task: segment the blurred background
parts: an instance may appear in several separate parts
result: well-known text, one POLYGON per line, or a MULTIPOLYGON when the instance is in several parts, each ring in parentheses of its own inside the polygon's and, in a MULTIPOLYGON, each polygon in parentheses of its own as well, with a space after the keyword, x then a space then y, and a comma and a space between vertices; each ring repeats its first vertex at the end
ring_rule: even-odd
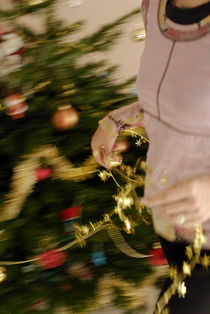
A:
POLYGON ((152 225, 150 209, 140 207, 138 200, 143 194, 148 140, 144 128, 134 128, 122 133, 117 140, 114 153, 121 157, 122 163, 109 170, 104 169, 93 159, 90 143, 99 121, 112 110, 137 101, 135 85, 141 54, 144 48, 145 33, 140 1, 107 0, 1 0, 0 7, 0 151, 1 157, 0 180, 0 314, 51 313, 138 313, 151 314, 166 272, 166 264, 152 225))
MULTIPOLYGON (((114 1, 108 0, 107 1, 87 0, 62 0, 57 1, 56 16, 62 19, 62 20, 66 26, 79 20, 83 20, 86 24, 78 34, 74 34, 74 38, 81 38, 82 36, 90 34, 94 32, 101 26, 111 22, 124 15, 136 9, 141 7, 141 0, 122 1, 118 0, 114 1)), ((136 41, 134 36, 138 35, 138 29, 144 26, 141 14, 136 14, 121 27, 122 35, 112 49, 106 53, 106 58, 108 58, 111 64, 116 64, 121 67, 115 77, 120 80, 129 78, 137 73, 141 54, 144 48, 144 41, 136 41)), ((27 16, 25 15, 19 18, 20 23, 28 26, 33 32, 38 33, 45 31, 44 15, 40 12, 38 14, 27 16)), ((0 7, 2 9, 10 9, 15 1, 1 0, 0 7)), ((93 56, 96 58, 102 56, 93 56)))

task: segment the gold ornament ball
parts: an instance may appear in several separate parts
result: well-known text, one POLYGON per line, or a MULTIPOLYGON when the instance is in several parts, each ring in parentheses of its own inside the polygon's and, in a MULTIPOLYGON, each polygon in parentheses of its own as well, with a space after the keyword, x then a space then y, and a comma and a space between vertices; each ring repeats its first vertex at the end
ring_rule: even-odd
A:
POLYGON ((29 0, 28 3, 28 4, 32 6, 39 5, 45 2, 45 0, 29 0))
POLYGON ((136 41, 141 41, 145 40, 146 36, 146 34, 144 26, 141 24, 137 24, 135 27, 134 31, 133 32, 133 39, 136 41))
POLYGON ((52 118, 52 122, 55 126, 57 129, 61 129, 62 130, 74 127, 79 121, 79 112, 75 109, 70 106, 70 105, 66 105, 64 106, 60 106, 57 111, 53 114, 52 118))
POLYGON ((0 282, 1 282, 5 281, 7 277, 6 272, 6 268, 2 266, 0 268, 0 282))

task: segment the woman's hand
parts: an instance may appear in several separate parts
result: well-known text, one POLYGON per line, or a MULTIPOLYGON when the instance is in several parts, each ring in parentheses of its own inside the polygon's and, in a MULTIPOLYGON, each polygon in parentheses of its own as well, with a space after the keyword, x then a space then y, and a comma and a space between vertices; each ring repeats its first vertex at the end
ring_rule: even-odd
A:
POLYGON ((111 168, 113 166, 119 165, 120 161, 120 158, 113 154, 114 146, 116 140, 118 135, 124 129, 128 127, 144 126, 144 117, 143 110, 138 100, 131 104, 117 109, 113 111, 100 121, 99 122, 99 126, 92 138, 91 144, 93 155, 98 163, 107 168, 111 168))
POLYGON ((148 197, 144 197, 140 200, 142 204, 150 206, 157 206, 157 210, 159 210, 161 214, 166 216, 167 219, 175 225, 182 225, 187 228, 190 227, 195 227, 195 225, 200 224, 204 222, 210 218, 210 175, 203 175, 199 176, 193 177, 179 181, 173 185, 173 186, 166 190, 157 194, 148 197))
POLYGON ((93 155, 96 160, 98 163, 106 168, 111 168, 111 166, 110 162, 114 161, 119 162, 119 158, 113 155, 112 153, 116 139, 116 136, 112 136, 108 133, 104 131, 102 127, 99 124, 99 126, 94 134, 92 138, 91 144, 93 155))

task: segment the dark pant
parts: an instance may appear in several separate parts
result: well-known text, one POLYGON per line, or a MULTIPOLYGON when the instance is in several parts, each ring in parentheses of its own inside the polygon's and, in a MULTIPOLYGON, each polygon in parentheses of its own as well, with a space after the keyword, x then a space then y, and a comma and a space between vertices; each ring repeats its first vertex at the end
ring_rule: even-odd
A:
MULTIPOLYGON (((186 277, 185 284, 187 288, 187 293, 185 297, 180 299, 178 295, 174 295, 169 302, 168 306, 170 314, 210 314, 210 267, 206 271, 201 265, 197 265, 193 271, 191 277, 186 277)), ((188 244, 186 244, 179 242, 170 242, 160 237, 160 242, 164 252, 164 254, 168 261, 169 265, 176 265, 180 270, 184 260, 187 260, 185 253, 185 249, 188 244)), ((169 277, 164 284, 160 296, 165 292, 171 283, 170 277, 169 277)), ((205 254, 210 255, 210 250, 202 250, 201 256, 205 254)))

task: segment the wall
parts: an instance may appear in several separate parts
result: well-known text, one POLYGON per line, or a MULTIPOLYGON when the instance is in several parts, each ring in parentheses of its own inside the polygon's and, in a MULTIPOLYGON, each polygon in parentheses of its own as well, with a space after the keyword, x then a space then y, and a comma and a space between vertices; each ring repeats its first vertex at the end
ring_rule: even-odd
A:
MULTIPOLYGON (((83 0, 84 2, 79 6, 72 8, 70 7, 71 1, 83 1, 81 0, 59 0, 57 7, 57 14, 65 20, 67 25, 79 20, 84 20, 86 21, 84 29, 78 37, 89 34, 97 30, 100 26, 113 21, 119 17, 137 8, 141 5, 141 1, 137 0, 83 0)), ((141 54, 144 48, 144 42, 140 41, 135 41, 133 38, 133 33, 137 24, 142 23, 142 18, 140 13, 139 15, 134 17, 127 23, 123 27, 123 36, 118 40, 117 45, 109 52, 102 57, 108 58, 110 63, 120 65, 120 68, 117 74, 117 80, 123 80, 137 74, 141 54)), ((32 16, 26 16, 20 19, 21 23, 24 23, 28 25, 37 32, 42 32, 44 29, 44 18, 39 14, 35 14, 32 16)), ((0 6, 5 8, 11 6, 11 2, 7 0, 0 0, 0 6)), ((97 59, 101 57, 96 56, 93 58, 97 59)))

